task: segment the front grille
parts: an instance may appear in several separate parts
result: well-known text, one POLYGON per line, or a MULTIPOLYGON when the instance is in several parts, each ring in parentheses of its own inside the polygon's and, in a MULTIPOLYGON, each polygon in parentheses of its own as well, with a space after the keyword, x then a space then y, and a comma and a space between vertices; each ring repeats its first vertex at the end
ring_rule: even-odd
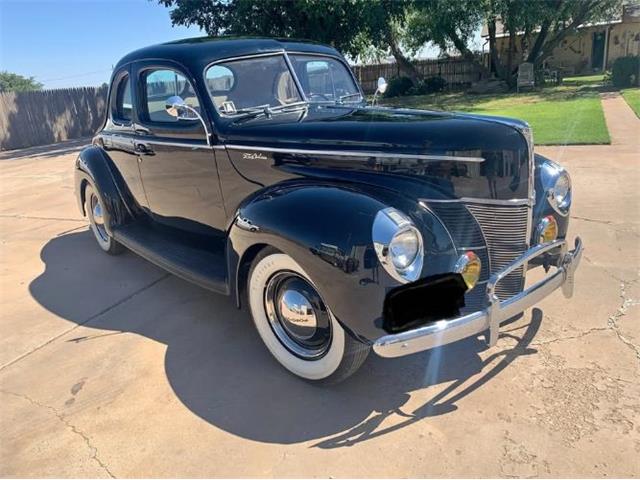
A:
MULTIPOLYGON (((471 202, 435 202, 428 204, 441 219, 451 234, 460 255, 467 250, 472 250, 480 257, 483 266, 480 280, 476 287, 465 295, 465 312, 477 310, 486 306, 485 286, 490 274, 502 269, 528 249, 527 235, 529 210, 527 205, 500 205, 471 202)), ((524 286, 524 272, 522 267, 503 278, 496 287, 496 295, 502 300, 521 292, 524 286)))

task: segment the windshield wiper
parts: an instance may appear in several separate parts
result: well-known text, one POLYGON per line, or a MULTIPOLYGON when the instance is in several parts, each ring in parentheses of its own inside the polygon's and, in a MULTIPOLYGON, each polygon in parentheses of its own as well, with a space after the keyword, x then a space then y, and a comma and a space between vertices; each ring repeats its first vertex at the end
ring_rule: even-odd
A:
MULTIPOLYGON (((360 97, 360 99, 362 99, 362 95, 358 92, 355 92, 357 93, 354 93, 343 95, 338 98, 337 103, 344 103, 344 99, 345 100, 348 98, 356 96, 360 97)), ((353 103, 355 102, 350 102, 353 103)))
POLYGON ((265 115, 269 117, 274 113, 281 112, 285 112, 303 107, 305 108, 309 105, 305 101, 271 107, 271 106, 267 104, 238 110, 233 114, 238 116, 243 119, 261 115, 265 115))

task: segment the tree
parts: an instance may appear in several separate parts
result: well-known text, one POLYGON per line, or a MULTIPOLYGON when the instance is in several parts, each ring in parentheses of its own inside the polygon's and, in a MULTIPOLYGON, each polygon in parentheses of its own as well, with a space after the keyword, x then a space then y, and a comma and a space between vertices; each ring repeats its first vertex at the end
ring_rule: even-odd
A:
POLYGON ((525 61, 533 63, 539 78, 544 61, 550 56, 563 39, 569 35, 577 32, 579 25, 609 19, 621 12, 622 0, 539 0, 535 2, 526 2, 519 0, 487 0, 483 8, 488 29, 492 64, 497 75, 507 81, 512 87, 515 83, 515 74, 517 69, 514 63, 514 53, 518 36, 524 37, 528 52, 525 61), (497 21, 502 23, 505 33, 509 35, 509 40, 506 59, 500 57, 496 47, 497 21))
POLYGON ((482 71, 486 69, 478 57, 469 47, 470 40, 476 31, 482 24, 486 0, 468 0, 464 1, 440 0, 415 0, 408 18, 405 41, 409 48, 416 50, 428 43, 432 43, 440 47, 443 52, 452 48, 456 49, 463 58, 478 65, 482 71))
POLYGON ((449 0, 416 0, 413 5, 413 9, 407 23, 407 43, 414 48, 419 48, 429 42, 436 44, 444 51, 453 47, 466 57, 470 58, 475 56, 468 45, 476 30, 482 25, 484 0, 453 1, 449 0))
POLYGON ((38 82, 32 77, 26 77, 6 71, 0 71, 0 92, 23 91, 41 90, 43 86, 40 82, 38 82))
POLYGON ((354 58, 364 55, 368 56, 377 49, 389 50, 394 57, 402 73, 416 81, 420 75, 403 51, 401 31, 414 2, 410 0, 289 0, 158 0, 160 4, 173 9, 170 14, 173 25, 197 25, 212 36, 227 35, 253 35, 309 39, 329 44, 354 58))
POLYGON ((541 20, 539 25, 540 29, 535 42, 529 54, 527 61, 539 65, 552 54, 554 48, 558 46, 563 39, 571 33, 575 33, 580 25, 587 23, 608 20, 621 13, 623 0, 547 0, 543 3, 546 8, 542 9, 540 13, 541 20))

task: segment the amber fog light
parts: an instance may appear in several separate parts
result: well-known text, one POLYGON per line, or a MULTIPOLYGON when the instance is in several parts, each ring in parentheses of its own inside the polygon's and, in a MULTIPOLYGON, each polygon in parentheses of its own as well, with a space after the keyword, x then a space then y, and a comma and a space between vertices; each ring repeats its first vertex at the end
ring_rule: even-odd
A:
POLYGON ((539 223, 536 231, 539 244, 550 242, 556 240, 558 233, 558 226, 556 221, 553 216, 550 215, 543 218, 539 223))
POLYGON ((455 272, 461 274, 469 290, 471 290, 477 283, 480 277, 481 269, 481 261, 473 251, 467 251, 458 260, 454 268, 455 272))

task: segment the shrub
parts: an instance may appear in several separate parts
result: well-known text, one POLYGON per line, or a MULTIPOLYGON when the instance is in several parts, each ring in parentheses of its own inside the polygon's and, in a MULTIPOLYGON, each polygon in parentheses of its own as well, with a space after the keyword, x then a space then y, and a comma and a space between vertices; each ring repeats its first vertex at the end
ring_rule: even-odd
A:
POLYGON ((411 88, 408 93, 410 95, 423 95, 442 91, 446 88, 447 84, 446 80, 442 77, 438 76, 432 76, 420 82, 416 85, 411 88))
POLYGON ((406 95, 409 91, 414 85, 412 80, 407 77, 402 76, 400 77, 396 77, 391 79, 388 84, 387 89, 384 96, 389 98, 394 97, 406 95))
POLYGON ((627 56, 625 57, 621 57, 615 60, 612 67, 611 79, 614 86, 620 88, 632 86, 640 84, 640 56, 627 56))

